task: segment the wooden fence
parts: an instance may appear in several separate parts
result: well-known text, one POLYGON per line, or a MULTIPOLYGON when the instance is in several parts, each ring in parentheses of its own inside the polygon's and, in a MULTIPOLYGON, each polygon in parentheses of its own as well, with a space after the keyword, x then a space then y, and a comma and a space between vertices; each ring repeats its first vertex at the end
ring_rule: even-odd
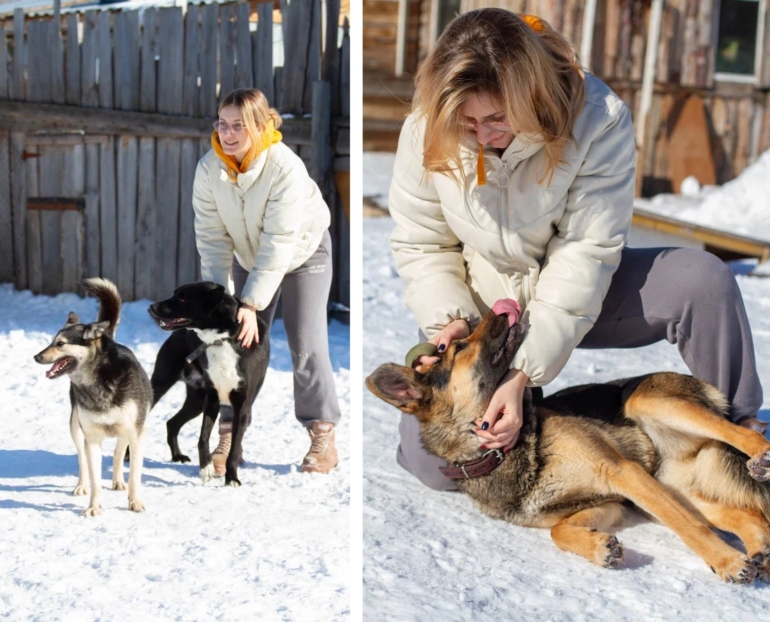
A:
POLYGON ((234 88, 258 87, 284 116, 284 142, 301 156, 331 208, 335 279, 330 300, 349 305, 349 229, 334 181, 334 171, 349 169, 349 42, 346 19, 339 46, 339 0, 294 0, 281 6, 284 66, 275 66, 273 55, 273 2, 258 4, 255 17, 248 3, 212 4, 124 11, 91 10, 31 18, 16 10, 12 22, 0 23, 0 281, 12 281, 17 288, 48 294, 77 290, 78 279, 99 274, 116 282, 125 300, 166 297, 179 284, 200 278, 199 258, 195 247, 191 201, 193 178, 198 159, 210 149, 211 122, 215 120, 219 98, 234 88))

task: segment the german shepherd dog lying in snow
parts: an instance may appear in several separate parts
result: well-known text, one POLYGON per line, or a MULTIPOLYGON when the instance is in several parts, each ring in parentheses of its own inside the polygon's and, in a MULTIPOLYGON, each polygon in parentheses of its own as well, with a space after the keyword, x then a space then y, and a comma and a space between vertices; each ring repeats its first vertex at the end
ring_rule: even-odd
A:
POLYGON ((239 302, 220 285, 210 282, 199 282, 178 287, 171 298, 151 305, 148 311, 164 331, 175 331, 163 345, 158 353, 152 379, 153 405, 179 380, 185 381, 187 393, 185 402, 179 412, 167 422, 167 438, 173 461, 189 462, 189 458, 180 452, 178 434, 184 424, 203 413, 203 420, 198 445, 200 474, 204 484, 215 476, 209 445, 210 435, 221 406, 234 408, 234 416, 231 448, 226 462, 225 485, 237 487, 241 485, 237 477, 237 467, 241 452, 242 439, 249 422, 251 408, 264 381, 269 361, 269 336, 265 323, 258 319, 259 343, 243 349, 237 341, 240 325, 236 318, 239 302))
POLYGON ((56 335, 50 345, 34 357, 39 364, 54 364, 45 374, 50 380, 66 374, 70 379, 71 420, 70 429, 78 453, 79 473, 78 482, 73 494, 84 495, 91 491, 90 502, 83 515, 94 516, 101 514, 101 442, 106 437, 117 437, 113 463, 112 490, 126 490, 123 475, 123 458, 128 446, 131 454, 128 488, 128 506, 131 511, 141 512, 145 509, 140 497, 141 474, 143 458, 142 448, 146 418, 151 406, 152 393, 148 377, 130 349, 114 341, 115 332, 120 318, 121 298, 114 284, 102 278, 90 278, 81 283, 85 290, 98 298, 100 304, 97 322, 83 325, 75 312, 70 312, 65 325, 56 335), (86 471, 90 477, 87 484, 86 471))
POLYGON ((623 501, 628 500, 672 530, 724 580, 741 584, 770 578, 770 444, 761 434, 727 421, 728 401, 717 389, 692 377, 673 373, 656 373, 607 383, 572 387, 534 403, 525 400, 523 424, 517 444, 505 455, 498 450, 483 452, 478 448, 483 442, 473 431, 476 419, 483 414, 500 379, 505 374, 525 335, 510 304, 498 302, 469 337, 452 342, 434 366, 424 373, 396 364, 381 365, 366 381, 368 388, 382 399, 419 420, 421 438, 428 451, 458 466, 454 470, 470 474, 469 479, 458 479, 458 489, 472 497, 488 515, 523 526, 549 528, 557 546, 603 566, 614 567, 623 560, 623 547, 610 532, 623 521, 623 501), (734 533, 745 543, 746 555, 721 540, 710 527, 734 533), (493 456, 500 465, 484 475, 473 477, 475 465, 493 456))

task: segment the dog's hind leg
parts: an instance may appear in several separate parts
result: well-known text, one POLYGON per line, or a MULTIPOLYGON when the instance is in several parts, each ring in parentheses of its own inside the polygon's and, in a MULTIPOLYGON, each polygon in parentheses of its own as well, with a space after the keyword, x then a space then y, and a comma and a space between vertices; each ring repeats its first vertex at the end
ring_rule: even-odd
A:
POLYGON ((619 525, 623 521, 624 511, 622 505, 616 502, 609 502, 601 505, 583 510, 565 518, 551 528, 551 536, 554 542, 560 549, 580 555, 593 563, 601 566, 615 568, 622 562, 624 553, 622 546, 614 535, 606 533, 619 525))
MULTIPOLYGON (((750 457, 747 463, 750 475, 758 481, 767 481, 770 477, 770 442, 757 432, 730 422, 697 401, 647 390, 643 383, 625 404, 625 415, 638 421, 641 427, 652 439, 657 449, 664 449, 672 443, 671 430, 675 431, 684 437, 693 437, 718 440, 731 446, 750 457)), ((717 390, 704 385, 715 392, 717 390)))
POLYGON ((191 459, 186 455, 182 454, 178 442, 178 436, 181 429, 184 425, 199 415, 203 410, 205 394, 202 390, 192 388, 187 385, 187 392, 185 401, 182 407, 177 414, 167 421, 166 425, 167 429, 167 442, 171 452, 171 458, 173 462, 189 463, 191 459))
POLYGON ((239 459, 242 453, 242 440, 249 423, 250 409, 246 404, 245 394, 238 392, 232 392, 230 396, 231 400, 231 404, 235 414, 233 422, 232 442, 226 463, 225 482, 225 486, 238 487, 242 485, 237 476, 237 468, 239 459))
POLYGON ((82 429, 80 425, 77 410, 77 406, 73 405, 71 414, 70 425, 70 430, 73 441, 76 447, 78 462, 78 481, 72 495, 78 496, 88 494, 88 467, 84 444, 84 437, 82 429))
POLYGON ((130 437, 128 441, 131 455, 128 489, 128 509, 135 512, 142 512, 146 509, 140 498, 141 480, 141 475, 143 464, 143 451, 144 431, 142 430, 130 437))
POLYGON ((204 484, 215 477, 215 473, 209 445, 210 437, 213 427, 219 413, 219 400, 215 391, 208 391, 204 401, 202 427, 198 443, 200 477, 204 484))
POLYGON ((113 457, 113 467, 112 490, 126 490, 123 474, 123 461, 128 445, 128 439, 124 437, 118 436, 113 457))
POLYGON ((613 463, 607 463, 603 465, 601 474, 614 493, 622 496, 632 501, 643 510, 671 529, 725 581, 741 583, 750 583, 756 578, 757 569, 751 560, 724 542, 703 522, 699 520, 668 492, 666 488, 645 471, 643 467, 636 463, 620 459, 613 463))

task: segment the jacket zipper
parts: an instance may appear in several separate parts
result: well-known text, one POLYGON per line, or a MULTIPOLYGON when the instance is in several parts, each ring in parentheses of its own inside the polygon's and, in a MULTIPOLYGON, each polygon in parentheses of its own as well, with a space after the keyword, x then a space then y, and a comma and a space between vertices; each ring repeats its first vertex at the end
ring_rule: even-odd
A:
POLYGON ((501 231, 501 236, 503 240, 503 244, 506 251, 509 255, 513 255, 508 242, 509 222, 507 208, 507 197, 508 193, 507 189, 510 183, 510 175, 508 169, 508 162, 502 159, 502 168, 497 177, 497 182, 499 189, 499 196, 501 231))

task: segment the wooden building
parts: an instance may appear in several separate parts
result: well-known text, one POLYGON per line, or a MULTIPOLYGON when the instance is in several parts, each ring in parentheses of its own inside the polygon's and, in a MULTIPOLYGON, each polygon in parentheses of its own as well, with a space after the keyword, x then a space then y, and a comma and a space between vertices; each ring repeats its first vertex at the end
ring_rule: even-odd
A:
POLYGON ((481 7, 500 6, 516 12, 538 15, 568 37, 580 53, 584 66, 609 84, 628 104, 634 116, 639 154, 638 194, 645 196, 679 189, 679 183, 687 174, 694 174, 702 184, 726 182, 736 176, 770 146, 770 17, 768 0, 364 0, 364 140, 366 149, 391 149, 411 93, 411 77, 445 25, 458 13, 481 7))

